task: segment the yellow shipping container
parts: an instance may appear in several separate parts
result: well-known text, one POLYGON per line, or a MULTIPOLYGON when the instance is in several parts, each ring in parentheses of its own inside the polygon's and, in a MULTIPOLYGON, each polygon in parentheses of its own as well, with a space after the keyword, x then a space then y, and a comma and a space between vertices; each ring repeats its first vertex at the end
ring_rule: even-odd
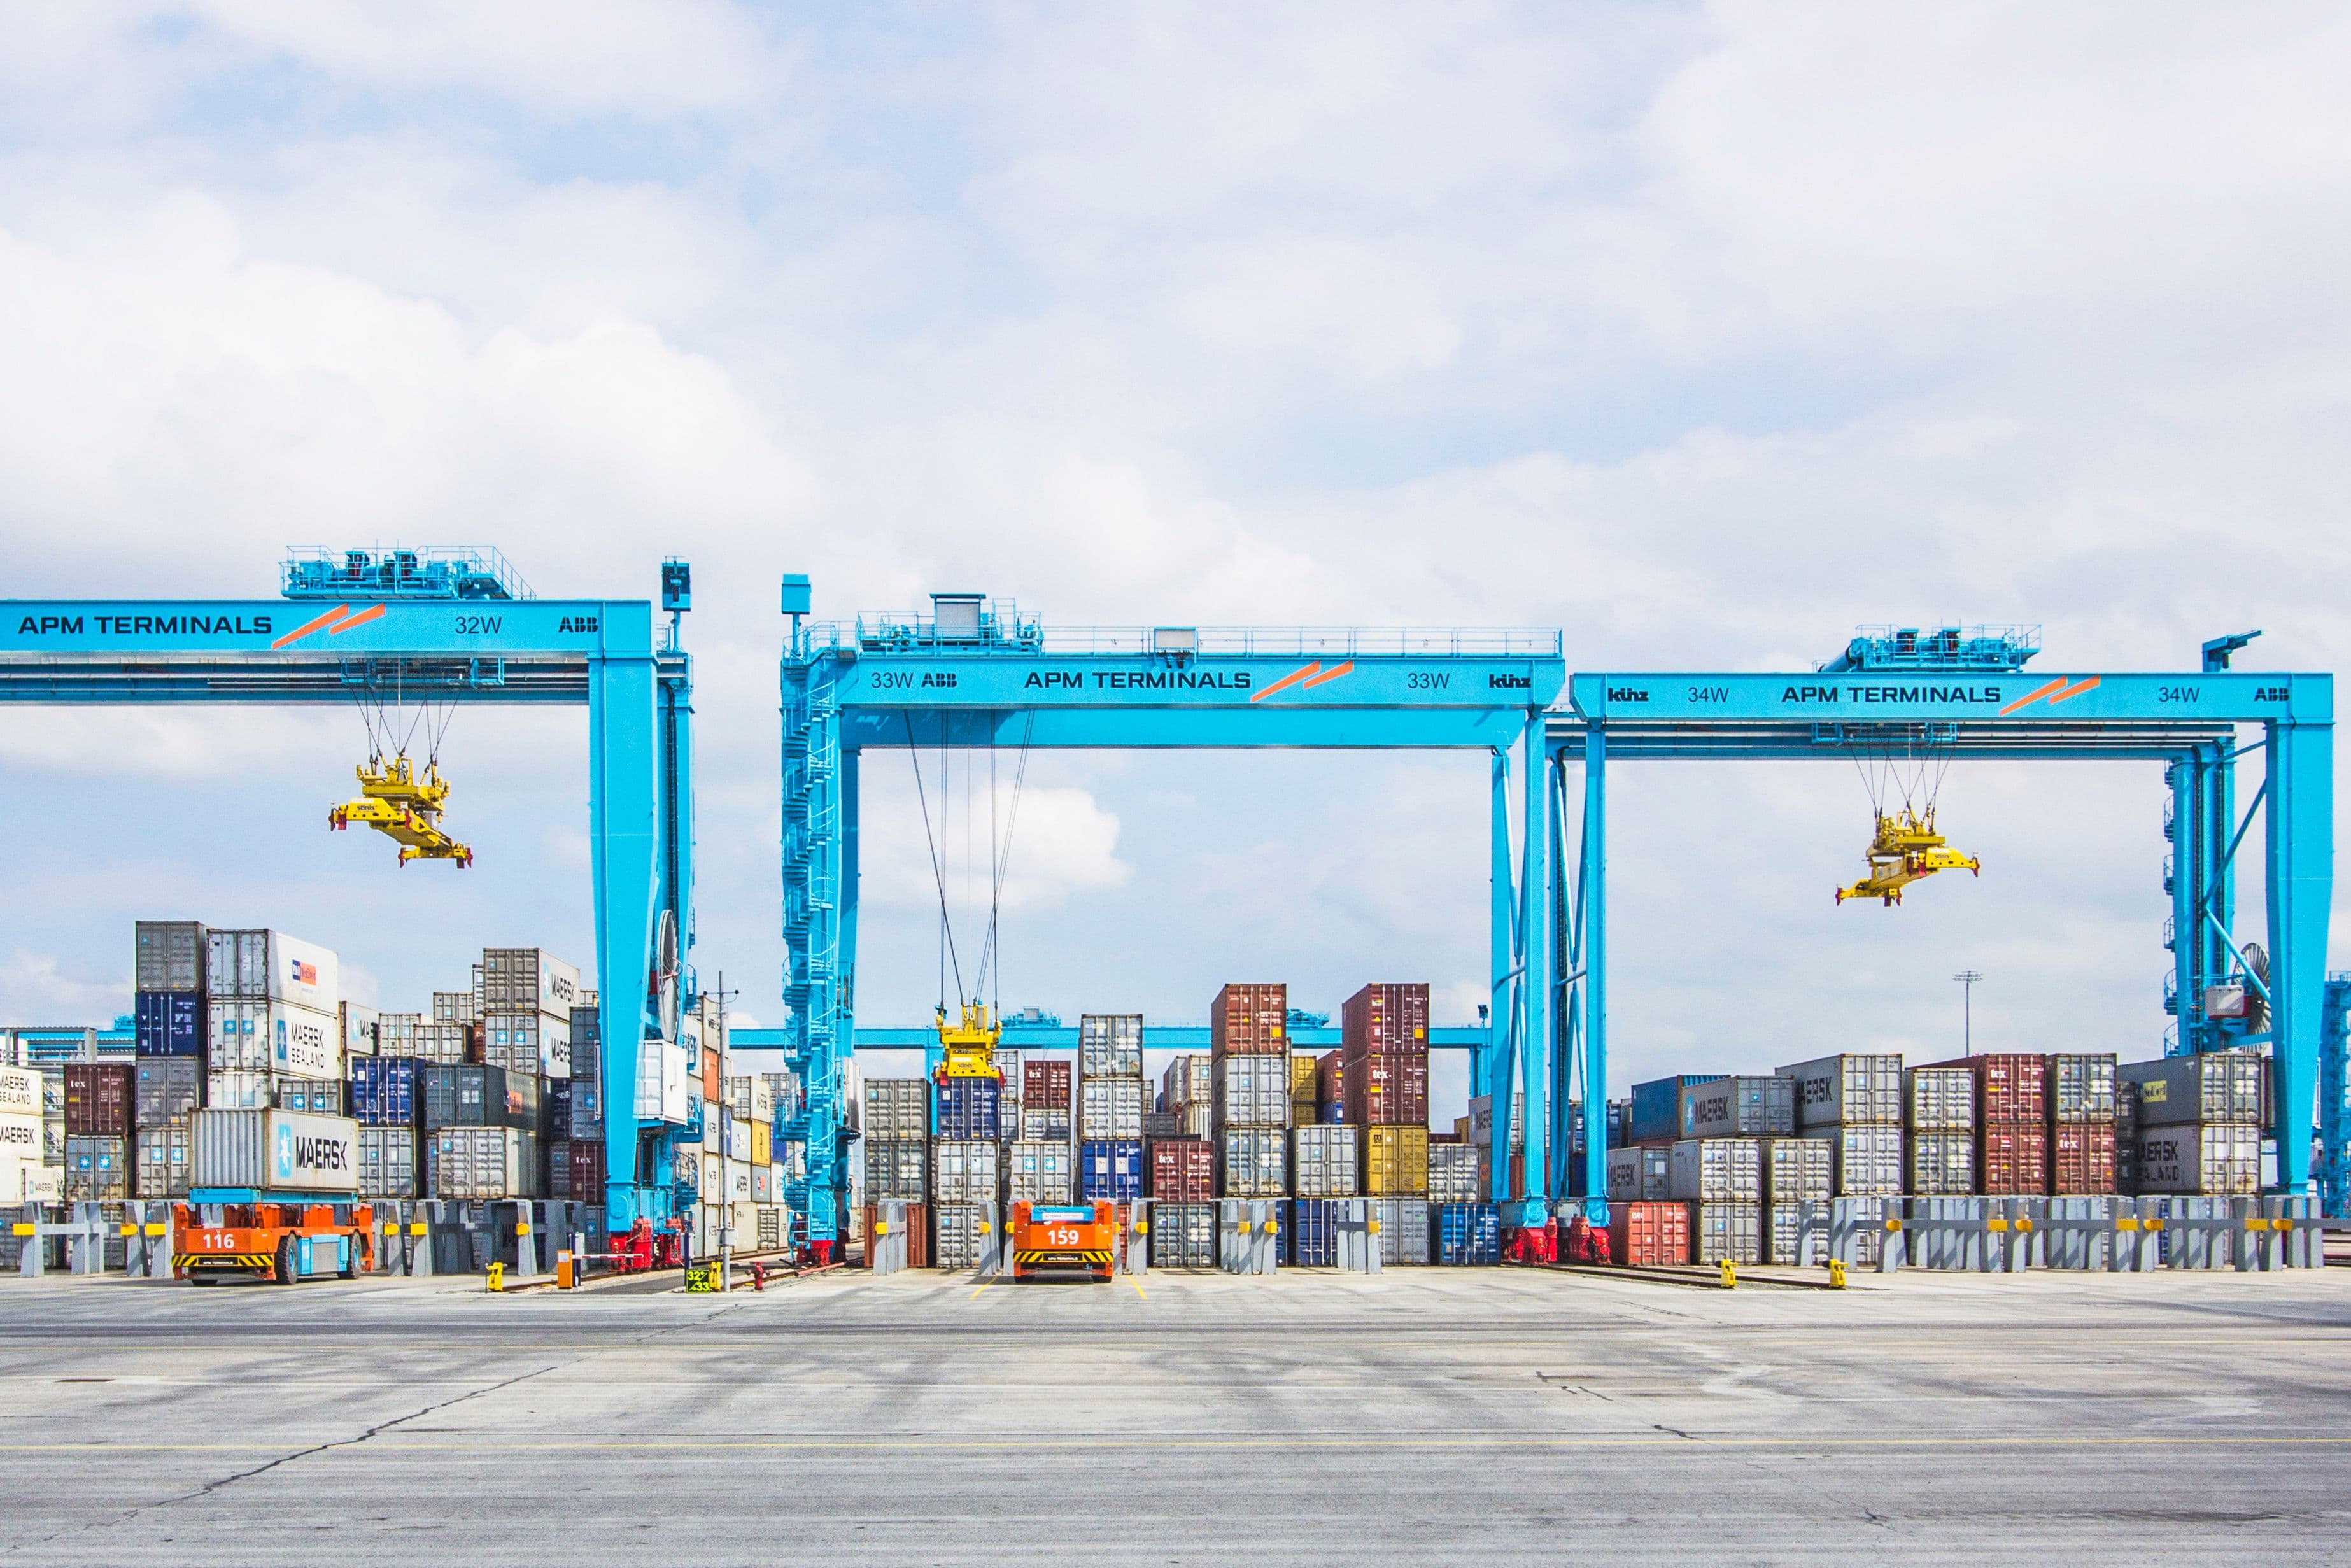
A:
POLYGON ((1364 1192, 1371 1196, 1423 1196, 1428 1187, 1428 1134, 1426 1127, 1380 1127, 1362 1128, 1362 1170, 1364 1192))
POLYGON ((1318 1087, 1318 1065, 1316 1058, 1306 1052, 1292 1052, 1290 1058, 1290 1094, 1293 1100, 1302 1099, 1311 1101, 1316 1097, 1318 1087))
POLYGON ((767 1166, 773 1163, 772 1144, 772 1124, 766 1121, 755 1121, 752 1124, 752 1145, 750 1164, 757 1166, 767 1166))

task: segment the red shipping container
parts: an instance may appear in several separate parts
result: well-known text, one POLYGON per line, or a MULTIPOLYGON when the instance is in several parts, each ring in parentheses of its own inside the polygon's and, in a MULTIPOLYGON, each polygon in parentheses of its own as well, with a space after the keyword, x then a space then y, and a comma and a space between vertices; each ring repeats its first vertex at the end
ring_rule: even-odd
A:
POLYGON ((593 1205, 603 1204, 605 1197, 605 1145, 600 1140, 573 1140, 566 1145, 569 1166, 569 1193, 572 1200, 593 1205))
POLYGON ((2048 1119, 2047 1058, 2041 1055, 2000 1053, 1980 1055, 1928 1065, 1967 1068, 1976 1075, 1977 1127, 2045 1123, 2048 1119))
POLYGON ((1671 1202, 1610 1203, 1609 1238, 1612 1259, 1617 1263, 1634 1266, 1685 1265, 1692 1260, 1690 1217, 1688 1205, 1671 1202))
POLYGON ((1428 1113, 1428 1064, 1426 1051, 1416 1053, 1374 1054, 1346 1057, 1343 1068, 1344 1118, 1349 1124, 1359 1126, 1426 1126, 1428 1113))
POLYGON ((1211 1040, 1213 1055, 1283 1053, 1289 1050, 1287 1025, 1287 987, 1280 983, 1229 983, 1219 990, 1211 1012, 1211 1040))
POLYGON ((1021 1104, 1024 1109, 1067 1110, 1071 1106, 1072 1062, 1066 1059, 1028 1060, 1023 1063, 1021 1104))
POLYGON ((1318 1111, 1326 1114, 1332 1106, 1343 1107, 1344 1100, 1343 1052, 1334 1050, 1317 1059, 1317 1096, 1318 1111))
POLYGON ((129 1137, 131 1124, 133 1067, 128 1064, 77 1063, 65 1066, 65 1129, 68 1136, 129 1137))
MULTIPOLYGON (((907 1268, 926 1268, 930 1266, 930 1227, 925 1205, 908 1203, 904 1206, 905 1229, 906 1264, 907 1268)), ((880 1211, 877 1206, 869 1203, 863 1209, 863 1232, 865 1240, 862 1267, 872 1267, 873 1244, 880 1211)))
POLYGON ((1155 1140, 1150 1146, 1150 1196, 1156 1201, 1191 1204, 1215 1201, 1216 1147, 1209 1140, 1155 1140))
POLYGON ((1429 988, 1426 983, 1380 983, 1366 985, 1343 1005, 1343 1048, 1347 1055, 1401 1053, 1426 1049, 1428 1040, 1429 988))
POLYGON ((2114 1195, 2116 1191, 2116 1130, 2111 1123, 2093 1124, 2059 1124, 2053 1129, 2048 1165, 2048 1194, 2058 1197, 2114 1195))
POLYGON ((2039 1123, 1998 1124, 1983 1126, 1978 1134, 1978 1178, 1980 1193, 1990 1196, 2041 1196, 2047 1192, 2049 1137, 2045 1127, 2039 1123))

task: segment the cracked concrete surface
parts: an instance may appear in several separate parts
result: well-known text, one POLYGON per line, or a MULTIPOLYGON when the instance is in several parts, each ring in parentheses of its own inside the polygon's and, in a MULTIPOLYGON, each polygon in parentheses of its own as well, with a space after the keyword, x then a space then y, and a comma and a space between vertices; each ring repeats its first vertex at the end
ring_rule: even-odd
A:
POLYGON ((2066 1549, 2133 1561, 2346 1562, 2351 1517, 2351 1271, 2266 1277, 1906 1276, 1831 1293, 1697 1292, 1616 1279, 1494 1270, 1395 1271, 1376 1280, 1292 1272, 1264 1281, 1163 1274, 1110 1287, 979 1285, 967 1276, 825 1277, 756 1294, 492 1297, 457 1285, 369 1281, 203 1291, 121 1282, 0 1281, 0 1448, 12 1480, 0 1518, 0 1561, 47 1563, 620 1563, 1313 1562, 1552 1561, 1582 1550, 1641 1562, 1770 1563, 1856 1555, 1908 1562, 2022 1562, 2066 1549))

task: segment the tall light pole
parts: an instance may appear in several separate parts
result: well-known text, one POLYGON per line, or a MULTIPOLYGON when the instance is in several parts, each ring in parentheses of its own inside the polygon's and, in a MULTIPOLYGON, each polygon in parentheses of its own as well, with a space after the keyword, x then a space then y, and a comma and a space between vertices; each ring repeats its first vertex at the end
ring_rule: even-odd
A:
POLYGON ((1983 979, 1982 974, 1970 968, 1955 974, 1951 978, 1963 985, 1963 1055, 1971 1055, 1971 999, 1972 985, 1983 979))

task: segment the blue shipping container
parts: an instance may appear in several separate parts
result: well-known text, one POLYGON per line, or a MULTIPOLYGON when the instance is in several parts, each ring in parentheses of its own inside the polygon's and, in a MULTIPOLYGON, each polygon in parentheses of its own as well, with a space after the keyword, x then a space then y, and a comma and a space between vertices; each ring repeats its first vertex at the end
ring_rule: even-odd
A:
POLYGON ((949 1078, 940 1084, 937 1093, 937 1138, 950 1141, 998 1142, 1002 1138, 1001 1082, 994 1078, 949 1078))
POLYGON ((204 1041, 204 998, 201 992, 141 992, 134 998, 134 1047, 137 1055, 155 1057, 195 1057, 203 1055, 204 1041))
POLYGON ((1629 1112, 1629 1140, 1635 1142, 1680 1137, 1679 1097, 1682 1087, 1721 1081, 1728 1073, 1679 1075, 1632 1085, 1629 1112))
POLYGON ((1445 1266, 1495 1265, 1499 1263, 1499 1207, 1495 1204, 1450 1202, 1431 1205, 1435 1262, 1445 1266))
POLYGON ((1080 1145, 1080 1197, 1086 1201, 1129 1202, 1142 1197, 1144 1189, 1144 1143, 1138 1139, 1085 1141, 1080 1145))
POLYGON ((364 1126, 402 1126, 414 1124, 416 1061, 413 1057, 356 1057, 350 1059, 350 1115, 364 1126))
POLYGON ((1294 1218, 1290 1228, 1292 1252, 1291 1260, 1300 1267, 1336 1267, 1338 1259, 1338 1205, 1344 1200, 1323 1198, 1301 1198, 1293 1201, 1294 1218))

